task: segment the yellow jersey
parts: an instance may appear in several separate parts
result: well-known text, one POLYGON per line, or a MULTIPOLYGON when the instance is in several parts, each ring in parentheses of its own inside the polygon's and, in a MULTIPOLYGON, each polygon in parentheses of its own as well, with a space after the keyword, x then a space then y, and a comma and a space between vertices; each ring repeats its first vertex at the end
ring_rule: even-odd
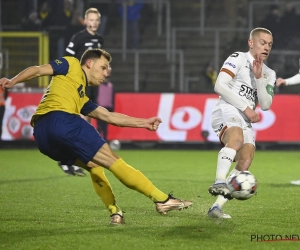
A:
POLYGON ((52 67, 54 72, 51 80, 40 102, 36 111, 31 120, 31 125, 34 126, 34 121, 39 115, 43 115, 53 111, 61 111, 69 113, 78 115, 81 113, 85 115, 89 113, 98 107, 98 105, 92 103, 86 95, 85 91, 87 84, 87 79, 86 75, 84 71, 81 67, 79 60, 74 57, 68 56, 54 60, 49 63, 52 67))

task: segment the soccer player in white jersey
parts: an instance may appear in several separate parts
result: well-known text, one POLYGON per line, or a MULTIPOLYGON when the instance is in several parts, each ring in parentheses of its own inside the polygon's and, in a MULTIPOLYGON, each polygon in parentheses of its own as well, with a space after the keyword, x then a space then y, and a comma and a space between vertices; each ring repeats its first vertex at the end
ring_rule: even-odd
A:
MULTIPOLYGON (((293 85, 300 84, 300 70, 299 68, 299 73, 291 77, 286 79, 280 78, 279 77, 276 81, 276 86, 288 86, 293 85)), ((300 185, 300 180, 295 180, 290 182, 292 183, 290 184, 299 185, 300 185)))
POLYGON ((215 183, 209 187, 208 192, 213 195, 218 197, 216 201, 211 207, 208 212, 208 217, 219 218, 231 218, 231 216, 223 213, 222 207, 228 200, 232 198, 226 184, 226 178, 233 161, 237 163, 229 175, 248 170, 253 160, 255 149, 255 141, 251 123, 257 123, 260 119, 259 114, 254 110, 259 103, 261 110, 268 110, 272 103, 276 78, 275 72, 263 63, 268 57, 271 51, 273 42, 272 32, 264 28, 255 28, 250 33, 248 41, 249 52, 236 52, 229 56, 224 63, 218 75, 214 90, 220 97, 212 112, 211 123, 214 130, 223 146, 218 155, 216 175, 215 183))

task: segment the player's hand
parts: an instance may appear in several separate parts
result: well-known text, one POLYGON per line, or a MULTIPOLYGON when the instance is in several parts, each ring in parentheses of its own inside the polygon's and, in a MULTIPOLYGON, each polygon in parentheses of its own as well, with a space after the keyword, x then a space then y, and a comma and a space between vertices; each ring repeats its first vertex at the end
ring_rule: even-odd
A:
POLYGON ((252 68, 255 78, 258 79, 262 77, 262 71, 263 61, 261 56, 256 55, 255 54, 252 68))
POLYGON ((252 109, 248 107, 244 110, 244 113, 251 123, 255 123, 260 121, 260 118, 258 114, 252 109))
POLYGON ((153 118, 146 119, 146 128, 151 131, 156 131, 158 128, 160 123, 162 122, 160 118, 156 117, 151 117, 153 118))
POLYGON ((281 78, 277 78, 276 82, 276 86, 286 85, 286 83, 285 79, 281 78))
POLYGON ((14 85, 11 81, 10 79, 5 78, 1 78, 0 81, 0 87, 3 89, 5 89, 13 87, 14 85))

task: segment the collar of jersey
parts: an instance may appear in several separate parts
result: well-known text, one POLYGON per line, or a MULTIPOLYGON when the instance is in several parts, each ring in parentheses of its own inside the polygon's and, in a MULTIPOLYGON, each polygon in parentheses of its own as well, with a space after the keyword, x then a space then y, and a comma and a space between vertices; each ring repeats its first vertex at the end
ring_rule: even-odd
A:
POLYGON ((84 70, 82 69, 83 72, 85 77, 86 85, 87 87, 88 85, 88 81, 87 76, 84 70))
POLYGON ((247 56, 252 66, 253 60, 254 62, 254 58, 251 54, 249 50, 247 53, 247 56))

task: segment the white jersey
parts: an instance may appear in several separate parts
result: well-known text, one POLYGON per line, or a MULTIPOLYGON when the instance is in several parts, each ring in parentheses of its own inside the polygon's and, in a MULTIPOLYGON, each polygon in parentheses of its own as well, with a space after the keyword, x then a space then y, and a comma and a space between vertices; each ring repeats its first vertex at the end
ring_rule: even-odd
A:
MULTIPOLYGON (((226 60, 221 68, 220 72, 224 72, 228 74, 232 77, 232 81, 228 84, 231 91, 231 94, 242 100, 250 107, 254 110, 258 103, 257 91, 257 87, 255 77, 252 71, 252 67, 254 58, 249 52, 236 52, 229 56, 226 60)), ((276 73, 271 69, 264 64, 263 63, 262 72, 262 76, 268 85, 274 86, 276 81, 276 73)), ((222 100, 222 97, 219 98, 222 100)))

